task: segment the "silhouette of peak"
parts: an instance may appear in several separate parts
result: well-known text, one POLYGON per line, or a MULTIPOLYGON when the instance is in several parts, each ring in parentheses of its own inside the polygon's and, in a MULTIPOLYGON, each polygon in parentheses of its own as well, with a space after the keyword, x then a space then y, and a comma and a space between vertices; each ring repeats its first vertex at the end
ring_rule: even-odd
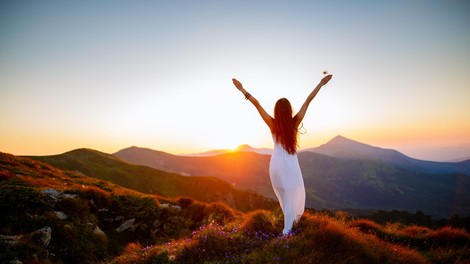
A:
POLYGON ((385 155, 396 155, 391 153, 396 151, 384 149, 366 144, 338 135, 326 143, 316 148, 309 149, 311 151, 332 156, 344 158, 367 159, 371 159, 375 160, 385 155))
POLYGON ((240 146, 236 147, 236 151, 252 151, 253 149, 250 145, 246 144, 241 144, 243 145, 238 145, 240 146))
POLYGON ((346 146, 352 147, 356 146, 369 146, 369 145, 353 140, 340 135, 338 135, 329 141, 325 144, 324 145, 346 146))
POLYGON ((346 142, 353 141, 343 136, 339 135, 336 136, 326 143, 329 144, 340 144, 346 142))

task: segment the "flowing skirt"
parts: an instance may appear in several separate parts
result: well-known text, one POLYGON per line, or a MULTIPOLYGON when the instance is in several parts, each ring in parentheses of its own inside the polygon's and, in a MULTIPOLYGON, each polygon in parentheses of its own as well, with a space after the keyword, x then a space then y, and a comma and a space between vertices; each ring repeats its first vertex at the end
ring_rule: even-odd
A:
POLYGON ((292 155, 287 152, 281 145, 276 143, 271 158, 269 170, 271 182, 275 193, 278 199, 284 215, 284 225, 283 234, 288 234, 291 230, 294 223, 298 221, 304 212, 305 206, 305 188, 297 156, 296 154, 292 155))

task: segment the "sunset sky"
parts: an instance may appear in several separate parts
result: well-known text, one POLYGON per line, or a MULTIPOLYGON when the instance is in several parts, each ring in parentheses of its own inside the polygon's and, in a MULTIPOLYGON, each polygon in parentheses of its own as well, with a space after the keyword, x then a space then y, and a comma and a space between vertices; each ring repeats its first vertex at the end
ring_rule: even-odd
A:
POLYGON ((313 101, 304 120, 305 134, 300 136, 301 148, 315 147, 338 135, 376 146, 396 149, 416 158, 440 160, 470 156, 470 1, 155 1, 114 1, 0 1, 0 151, 20 155, 37 155, 58 154, 77 148, 86 147, 109 153, 134 145, 174 153, 196 153, 212 149, 231 148, 244 143, 257 147, 272 147, 270 132, 254 108, 232 84, 231 78, 236 77, 270 114, 278 97, 287 97, 297 111, 307 96, 323 76, 322 71, 326 70, 335 76, 313 101))

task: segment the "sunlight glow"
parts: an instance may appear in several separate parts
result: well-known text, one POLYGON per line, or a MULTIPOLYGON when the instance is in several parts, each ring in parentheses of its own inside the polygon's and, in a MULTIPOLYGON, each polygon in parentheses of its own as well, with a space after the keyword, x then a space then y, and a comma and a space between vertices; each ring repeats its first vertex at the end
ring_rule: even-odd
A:
POLYGON ((231 78, 238 78, 250 93, 255 96, 271 115, 276 99, 287 97, 296 111, 322 77, 324 69, 335 76, 314 99, 304 120, 307 133, 301 136, 301 148, 315 147, 338 135, 380 146, 397 146, 439 143, 470 144, 470 88, 470 66, 467 3, 411 3, 405 1, 364 3, 346 2, 340 5, 327 2, 270 3, 269 8, 262 3, 242 2, 231 3, 199 1, 180 5, 170 2, 157 1, 139 5, 103 1, 98 3, 67 2, 24 5, 8 1, 0 3, 1 10, 10 10, 0 15, 0 34, 2 41, 0 48, 0 151, 16 154, 57 154, 74 148, 87 147, 110 153, 134 145, 175 153, 203 152, 212 149, 232 149, 242 144, 258 147, 273 147, 270 132, 255 110, 232 85, 231 78))

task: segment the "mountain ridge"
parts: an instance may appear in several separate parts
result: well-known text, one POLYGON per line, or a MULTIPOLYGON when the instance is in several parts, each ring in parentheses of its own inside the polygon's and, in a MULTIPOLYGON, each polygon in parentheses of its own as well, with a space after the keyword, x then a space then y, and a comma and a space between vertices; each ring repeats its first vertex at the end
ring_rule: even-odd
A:
POLYGON ((127 161, 133 163, 147 166, 165 171, 176 173, 186 176, 194 176, 209 175, 217 177, 239 188, 255 191, 269 198, 275 198, 274 192, 270 186, 270 181, 268 173, 268 165, 271 156, 258 154, 253 152, 230 152, 213 156, 185 156, 175 155, 159 151, 154 151, 144 148, 141 152, 139 148, 127 148, 112 154, 127 161))
MULTIPOLYGON (((307 207, 318 209, 327 208, 334 209, 349 208, 378 209, 395 209, 411 211, 422 210, 437 217, 447 217, 456 213, 464 215, 470 214, 470 199, 465 197, 462 193, 470 191, 470 177, 453 173, 442 173, 432 174, 421 171, 395 165, 376 159, 356 159, 335 157, 308 151, 298 152, 299 162, 304 179, 307 196, 307 207), (449 198, 455 196, 455 201, 449 198)), ((267 197, 275 198, 269 178, 269 156, 250 152, 228 153, 210 157, 184 157, 166 154, 162 156, 160 152, 156 152, 142 160, 142 153, 135 155, 125 149, 114 154, 130 162, 153 167, 168 171, 184 171, 188 176, 201 174, 215 176, 238 187, 255 191, 267 197)), ((140 149, 132 149, 138 153, 140 149)), ((337 138, 336 142, 344 139, 337 138)), ((372 148, 376 150, 381 148, 372 148)))
POLYGON ((231 206, 241 211, 247 211, 262 208, 271 208, 275 202, 256 193, 236 189, 228 183, 215 177, 201 175, 197 177, 187 177, 174 173, 136 164, 131 163, 111 154, 104 153, 94 150, 81 148, 73 150, 62 154, 50 156, 28 156, 32 159, 47 163, 60 169, 80 172, 90 177, 106 180, 124 187, 132 189, 149 194, 156 194, 169 197, 187 196, 205 202, 209 202, 222 201, 231 206))
POLYGON ((266 148, 255 148, 247 144, 242 144, 233 149, 223 149, 211 150, 199 153, 185 154, 178 154, 178 156, 203 156, 201 157, 208 156, 213 156, 225 154, 235 152, 253 152, 264 155, 271 155, 273 150, 274 149, 266 148))
POLYGON ((334 157, 346 159, 379 161, 388 163, 414 171, 434 174, 457 173, 470 176, 470 163, 466 161, 458 162, 439 162, 416 159, 408 156, 396 150, 377 147, 349 139, 342 136, 337 136, 325 144, 312 148, 306 149, 302 151, 314 152, 334 157))

